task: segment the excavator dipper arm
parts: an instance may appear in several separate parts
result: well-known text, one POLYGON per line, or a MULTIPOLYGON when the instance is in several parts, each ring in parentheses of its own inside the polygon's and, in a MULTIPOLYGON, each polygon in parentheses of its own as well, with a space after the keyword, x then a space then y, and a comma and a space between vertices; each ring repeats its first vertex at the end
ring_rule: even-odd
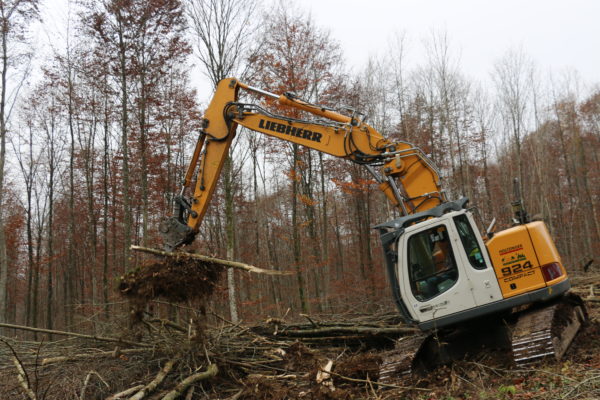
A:
POLYGON ((344 115, 326 107, 305 102, 288 93, 279 95, 246 85, 233 78, 226 78, 218 84, 215 94, 203 116, 203 125, 182 186, 180 194, 176 197, 177 215, 164 220, 160 227, 165 249, 171 250, 193 241, 207 210, 238 125, 243 126, 254 132, 258 132, 341 158, 365 165, 379 183, 379 187, 390 201, 404 215, 427 210, 446 201, 436 168, 421 150, 405 142, 390 142, 373 128, 355 116, 344 115), (289 109, 293 115, 299 115, 303 112, 318 116, 318 120, 307 120, 274 114, 258 105, 238 102, 238 93, 242 89, 275 100, 282 106, 289 109), (193 194, 188 199, 185 192, 192 186, 194 175, 195 179, 193 194))

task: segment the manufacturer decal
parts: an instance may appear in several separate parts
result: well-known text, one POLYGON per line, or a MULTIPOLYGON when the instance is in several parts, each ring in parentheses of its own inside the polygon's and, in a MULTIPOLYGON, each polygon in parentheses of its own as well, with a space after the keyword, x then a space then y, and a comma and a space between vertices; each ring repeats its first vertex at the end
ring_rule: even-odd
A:
POLYGON ((503 249, 502 248, 499 252, 500 256, 503 256, 510 253, 518 251, 523 250, 523 248, 522 244, 518 244, 518 245, 513 246, 503 249))
POLYGON ((526 259, 525 255, 523 254, 515 254, 517 255, 512 255, 508 257, 503 257, 501 260, 504 266, 519 262, 525 261, 526 259))
MULTIPOLYGON (((502 268, 501 267, 501 271, 504 277, 519 273, 524 272, 528 272, 532 269, 532 265, 530 261, 525 261, 527 262, 510 265, 502 268)), ((528 274, 524 276, 530 275, 530 273, 526 273, 528 274)), ((534 270, 529 272, 534 273, 534 270)), ((513 279, 517 279, 519 277, 517 277, 513 279)))
POLYGON ((261 119, 259 123, 259 128, 300 138, 309 140, 320 143, 323 136, 323 133, 315 132, 310 130, 294 127, 288 124, 283 124, 267 120, 261 119))
POLYGON ((503 280, 505 283, 520 279, 521 278, 532 275, 536 272, 533 270, 529 270, 531 271, 524 272, 517 275, 512 275, 505 278, 503 280))

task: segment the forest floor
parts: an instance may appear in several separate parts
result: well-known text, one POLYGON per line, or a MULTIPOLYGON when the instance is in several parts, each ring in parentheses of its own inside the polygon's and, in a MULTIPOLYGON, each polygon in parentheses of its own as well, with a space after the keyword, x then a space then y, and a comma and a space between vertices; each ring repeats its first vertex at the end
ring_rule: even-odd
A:
POLYGON ((253 399, 268 400, 293 399, 600 399, 600 305, 591 288, 600 286, 600 275, 577 280, 573 290, 586 298, 592 292, 586 303, 590 319, 561 361, 547 360, 528 368, 516 369, 505 349, 486 349, 417 377, 408 378, 397 384, 382 385, 377 382, 383 352, 392 348, 394 340, 416 333, 411 328, 401 325, 395 312, 383 312, 364 315, 302 316, 300 322, 272 318, 255 325, 232 324, 223 319, 217 327, 200 323, 184 326, 163 319, 153 318, 148 311, 133 311, 136 322, 134 328, 105 330, 102 337, 78 337, 53 335, 54 341, 41 342, 20 340, 2 336, 0 346, 0 399, 115 399, 120 398, 147 399, 223 399, 234 400, 253 399))

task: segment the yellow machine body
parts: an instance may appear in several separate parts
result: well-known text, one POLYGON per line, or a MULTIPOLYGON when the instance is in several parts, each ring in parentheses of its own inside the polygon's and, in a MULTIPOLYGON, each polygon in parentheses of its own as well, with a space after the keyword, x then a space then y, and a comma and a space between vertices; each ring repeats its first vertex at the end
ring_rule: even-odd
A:
POLYGON ((486 244, 504 299, 507 298, 559 283, 567 279, 567 275, 558 252, 545 224, 539 221, 513 227, 497 233, 486 244), (561 273, 559 277, 546 281, 542 272, 542 266, 558 263, 561 273))

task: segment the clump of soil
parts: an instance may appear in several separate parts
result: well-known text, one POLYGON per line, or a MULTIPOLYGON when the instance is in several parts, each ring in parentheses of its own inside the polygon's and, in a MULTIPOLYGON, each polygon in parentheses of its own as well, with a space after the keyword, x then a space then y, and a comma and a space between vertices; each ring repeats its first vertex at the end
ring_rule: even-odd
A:
MULTIPOLYGON (((376 353, 361 353, 352 355, 340 361, 335 367, 335 372, 340 375, 351 378, 357 379, 377 381, 379 376, 379 371, 382 360, 382 357, 376 353)), ((340 378, 334 377, 335 383, 342 382, 340 378)))
POLYGON ((296 342, 291 344, 287 350, 286 357, 285 356, 286 362, 285 366, 287 370, 307 372, 311 372, 316 376, 319 366, 319 362, 322 362, 324 358, 300 342, 296 342))
POLYGON ((157 298, 161 298, 171 302, 183 302, 196 299, 205 300, 213 293, 223 268, 219 265, 194 259, 182 254, 175 257, 166 257, 160 262, 149 263, 141 266, 121 277, 118 288, 120 293, 135 303, 144 303, 157 298))
POLYGON ((600 320, 594 319, 588 322, 578 334, 570 348, 566 354, 566 358, 574 364, 578 365, 593 366, 597 368, 600 367, 600 339, 600 320))
POLYGON ((285 382, 280 382, 277 380, 268 380, 262 377, 248 377, 243 383, 245 387, 241 398, 251 400, 282 400, 289 399, 291 388, 287 386, 285 382))

